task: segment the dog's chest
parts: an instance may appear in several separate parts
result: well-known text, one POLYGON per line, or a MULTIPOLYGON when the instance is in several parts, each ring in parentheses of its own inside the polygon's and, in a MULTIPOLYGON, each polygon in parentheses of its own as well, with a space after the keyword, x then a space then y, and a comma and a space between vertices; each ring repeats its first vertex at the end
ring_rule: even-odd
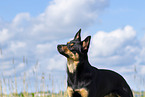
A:
POLYGON ((71 59, 68 58, 67 61, 67 66, 70 73, 74 73, 74 71, 76 71, 77 66, 79 62, 80 61, 75 61, 71 59))
POLYGON ((83 88, 73 90, 71 87, 67 87, 67 92, 69 96, 70 97, 81 97, 79 96, 84 97, 88 97, 88 93, 89 93, 87 89, 83 88))

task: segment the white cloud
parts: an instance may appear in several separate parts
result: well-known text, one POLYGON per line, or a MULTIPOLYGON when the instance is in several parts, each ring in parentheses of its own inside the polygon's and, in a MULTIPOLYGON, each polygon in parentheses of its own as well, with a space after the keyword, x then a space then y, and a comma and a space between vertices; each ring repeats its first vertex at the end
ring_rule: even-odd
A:
MULTIPOLYGON (((75 0, 56 0, 52 1, 51 5, 47 7, 46 11, 41 16, 52 19, 47 21, 54 21, 55 24, 56 22, 62 24, 68 25, 73 24, 78 24, 83 22, 90 23, 94 20, 95 20, 99 13, 100 12, 108 5, 108 0, 83 0, 79 1, 75 0), (60 20, 64 22, 59 22, 57 21, 61 21, 60 20)), ((86 23, 85 25, 87 25, 86 23)))
POLYGON ((55 57, 49 58, 47 63, 48 65, 47 66, 47 70, 66 70, 66 58, 64 56, 58 55, 53 56, 55 57))
POLYGON ((11 33, 10 35, 9 30, 4 28, 4 30, 3 28, 0 32, 0 43, 3 44, 11 37, 11 33))
POLYGON ((55 50, 53 49, 57 47, 53 44, 55 43, 47 43, 45 44, 38 44, 36 47, 36 51, 37 55, 43 55, 51 53, 51 52, 55 50))
POLYGON ((136 62, 137 66, 142 67, 140 68, 141 70, 141 72, 143 72, 145 64, 145 35, 140 41, 138 46, 140 49, 140 51, 136 57, 136 62), (141 65, 142 66, 140 66, 140 65, 141 65))
POLYGON ((145 34, 141 41, 141 45, 144 47, 145 47, 145 34))
POLYGON ((28 21, 31 19, 29 13, 20 13, 16 15, 12 22, 12 26, 14 27, 18 27, 17 26, 27 23, 25 22, 28 21))
POLYGON ((18 48, 22 48, 26 46, 26 44, 27 43, 23 42, 18 41, 20 42, 11 42, 10 48, 13 50, 17 50, 18 48))
POLYGON ((108 0, 87 0, 77 1, 79 0, 64 0, 58 1, 60 0, 53 0, 50 5, 46 8, 45 12, 40 15, 33 20, 32 30, 31 34, 35 36, 35 35, 39 36, 38 38, 43 36, 43 39, 47 39, 48 40, 64 38, 64 37, 72 35, 72 33, 73 29, 77 29, 81 27, 87 27, 95 21, 100 13, 101 12, 105 9, 108 4, 108 0))
POLYGON ((140 72, 138 73, 142 73, 140 74, 145 75, 145 65, 140 66, 141 68, 140 67, 140 72))
POLYGON ((121 50, 119 49, 123 47, 121 46, 123 46, 131 40, 133 40, 135 38, 136 34, 135 30, 130 26, 126 26, 122 29, 118 29, 108 33, 106 32, 101 31, 97 32, 94 36, 93 34, 92 41, 92 42, 91 46, 92 44, 91 48, 92 46, 91 50, 92 50, 91 56, 111 56, 116 53, 119 51, 117 50, 121 50))
POLYGON ((17 57, 20 57, 20 54, 21 56, 25 56, 28 53, 26 52, 28 48, 26 48, 27 47, 27 44, 25 42, 22 42, 22 41, 12 41, 12 42, 9 42, 9 44, 7 48, 3 49, 4 55, 6 57, 6 55, 5 54, 8 53, 9 55, 7 55, 8 56, 13 58, 13 57, 16 57, 17 58, 17 57), (13 56, 13 57, 12 56, 13 56))

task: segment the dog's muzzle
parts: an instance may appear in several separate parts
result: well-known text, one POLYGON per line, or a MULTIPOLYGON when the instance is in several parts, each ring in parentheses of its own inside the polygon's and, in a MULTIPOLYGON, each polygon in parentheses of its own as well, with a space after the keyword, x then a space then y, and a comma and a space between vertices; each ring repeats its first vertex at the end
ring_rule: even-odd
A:
POLYGON ((60 53, 64 52, 62 48, 63 46, 62 45, 58 45, 57 48, 57 49, 59 52, 60 53))
POLYGON ((66 50, 67 46, 65 45, 58 45, 57 48, 60 54, 61 54, 67 57, 68 58, 69 57, 67 53, 66 54, 66 50))

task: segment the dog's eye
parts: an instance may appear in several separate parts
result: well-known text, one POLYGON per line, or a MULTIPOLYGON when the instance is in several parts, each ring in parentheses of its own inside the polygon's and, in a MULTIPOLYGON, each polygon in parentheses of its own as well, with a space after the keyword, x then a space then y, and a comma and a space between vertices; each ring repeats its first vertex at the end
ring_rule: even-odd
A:
POLYGON ((68 47, 72 49, 74 48, 73 45, 74 47, 74 43, 70 43, 69 45, 68 43, 68 47))
POLYGON ((71 48, 74 44, 72 43, 70 44, 71 48))

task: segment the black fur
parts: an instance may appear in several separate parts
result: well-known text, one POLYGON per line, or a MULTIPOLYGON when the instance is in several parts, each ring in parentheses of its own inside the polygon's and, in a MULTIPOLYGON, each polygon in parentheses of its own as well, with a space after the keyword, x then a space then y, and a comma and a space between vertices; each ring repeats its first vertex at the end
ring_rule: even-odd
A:
MULTIPOLYGON (((72 88, 72 92, 69 93, 72 94, 70 97, 83 97, 81 96, 82 94, 87 92, 78 92, 75 90, 80 89, 86 89, 88 93, 87 97, 108 97, 110 96, 105 96, 111 93, 112 93, 115 95, 110 97, 118 97, 116 96, 126 97, 133 97, 132 91, 131 90, 129 86, 123 77, 117 73, 113 71, 109 70, 102 69, 98 69, 90 65, 89 61, 88 60, 88 56, 87 54, 90 42, 91 36, 89 36, 83 41, 81 41, 80 33, 81 31, 80 29, 77 34, 75 36, 74 40, 73 40, 69 42, 65 45, 58 45, 58 51, 68 59, 72 60, 73 62, 77 61, 79 63, 75 64, 78 66, 76 68, 70 67, 68 66, 69 65, 75 65, 73 64, 69 64, 67 65, 67 71, 68 76, 67 81, 68 87, 70 87, 72 88), (71 73, 69 69, 71 69, 73 70, 71 73), (77 56, 78 54, 79 58, 77 60, 77 56), (76 58, 76 59, 73 57, 71 56, 75 56, 76 58)), ((82 96, 84 97, 86 97, 86 96, 82 96)))
POLYGON ((73 97, 81 97, 81 96, 78 92, 74 92, 72 96, 73 97))

